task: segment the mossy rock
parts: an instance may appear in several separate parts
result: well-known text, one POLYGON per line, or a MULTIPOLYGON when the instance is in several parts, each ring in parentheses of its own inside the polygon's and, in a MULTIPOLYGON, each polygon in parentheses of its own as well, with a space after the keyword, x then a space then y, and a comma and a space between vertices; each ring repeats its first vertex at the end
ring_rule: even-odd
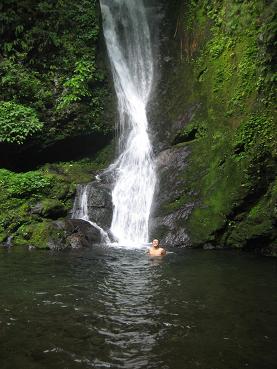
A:
POLYGON ((184 128, 180 130, 179 131, 174 139, 173 144, 178 144, 192 141, 198 138, 204 137, 206 134, 207 128, 205 124, 206 123, 195 121, 197 122, 192 122, 189 124, 184 128))
MULTIPOLYGON (((273 245, 276 244, 276 190, 269 194, 277 172, 276 161, 276 118, 272 96, 274 80, 271 76, 274 71, 275 54, 272 47, 274 20, 274 5, 260 0, 243 1, 241 2, 224 0, 220 2, 195 1, 179 2, 168 2, 168 7, 172 8, 172 17, 168 21, 176 27, 170 31, 176 35, 170 42, 170 49, 166 38, 166 47, 162 47, 162 56, 171 57, 162 67, 162 76, 158 86, 159 95, 152 121, 156 122, 159 145, 163 148, 163 140, 166 154, 171 143, 176 150, 181 145, 189 151, 189 156, 183 153, 184 166, 179 168, 175 160, 167 161, 165 165, 175 178, 175 182, 164 180, 161 173, 157 197, 161 204, 155 207, 155 216, 163 217, 163 224, 169 220, 176 232, 185 227, 192 247, 202 247, 207 244, 213 247, 226 247, 258 249, 265 254, 276 253, 273 245), (174 214, 177 210, 184 213, 191 204, 191 212, 183 219, 174 219, 174 214), (172 194, 167 199, 164 194, 172 194)), ((161 229, 159 236, 163 241, 168 233, 168 229, 161 229)))
POLYGON ((267 240, 271 238, 272 234, 272 223, 268 219, 264 219, 264 221, 259 223, 248 221, 250 220, 240 223, 234 227, 229 237, 227 238, 226 245, 230 247, 239 248, 247 248, 248 244, 249 247, 262 249, 264 243, 268 244, 267 240))
POLYGON ((5 242, 9 236, 15 237, 15 243, 24 245, 26 240, 19 237, 18 230, 23 225, 39 224, 47 219, 54 220, 65 217, 73 206, 74 197, 76 190, 77 184, 91 182, 95 177, 97 173, 107 167, 112 160, 115 147, 111 144, 90 158, 84 158, 77 161, 52 163, 53 164, 46 164, 42 167, 30 172, 14 172, 4 169, 0 169, 0 243, 5 242))
POLYGON ((67 210, 65 206, 60 200, 47 198, 38 203, 31 209, 31 213, 40 215, 45 218, 56 219, 63 217, 67 215, 67 210))
POLYGON ((44 222, 21 226, 12 240, 13 246, 32 246, 38 249, 46 249, 62 251, 63 250, 81 248, 90 246, 101 241, 101 235, 98 229, 95 228, 87 222, 80 220, 61 220, 55 221, 45 220, 44 222))
POLYGON ((231 247, 253 249, 259 249, 263 255, 272 255, 276 254, 276 241, 277 237, 276 222, 276 205, 277 197, 276 188, 276 183, 270 187, 268 191, 260 200, 256 205, 252 207, 248 213, 242 215, 241 219, 238 219, 230 224, 229 234, 226 239, 226 244, 231 247))
POLYGON ((36 223, 28 225, 24 225, 19 228, 13 240, 13 246, 20 246, 24 245, 33 246, 40 249, 49 249, 52 242, 56 242, 65 241, 63 234, 58 232, 54 229, 51 221, 44 221, 40 223, 36 223))
POLYGON ((3 244, 6 240, 8 236, 6 232, 5 231, 1 231, 0 234, 0 244, 3 244))

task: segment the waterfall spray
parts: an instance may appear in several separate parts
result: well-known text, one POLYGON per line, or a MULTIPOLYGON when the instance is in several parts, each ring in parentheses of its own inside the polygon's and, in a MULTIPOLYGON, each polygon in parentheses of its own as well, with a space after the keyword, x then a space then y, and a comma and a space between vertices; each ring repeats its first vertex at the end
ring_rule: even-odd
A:
POLYGON ((119 156, 111 167, 115 174, 115 182, 112 194, 112 198, 114 207, 111 231, 120 244, 134 245, 142 244, 148 241, 148 225, 150 213, 156 182, 156 176, 151 143, 148 134, 148 123, 146 110, 151 91, 153 78, 153 59, 150 32, 143 0, 100 0, 103 22, 103 28, 111 66, 118 103, 119 119, 119 156))

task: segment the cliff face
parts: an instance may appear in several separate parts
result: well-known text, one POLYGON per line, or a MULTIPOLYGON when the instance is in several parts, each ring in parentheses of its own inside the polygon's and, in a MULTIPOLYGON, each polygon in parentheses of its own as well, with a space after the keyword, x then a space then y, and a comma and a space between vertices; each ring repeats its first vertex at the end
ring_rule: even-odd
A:
POLYGON ((153 233, 161 237, 163 242, 196 247, 228 247, 256 249, 265 254, 276 254, 276 203, 277 197, 276 166, 276 116, 273 108, 275 55, 274 50, 274 33, 276 25, 274 4, 259 0, 245 1, 178 1, 165 5, 168 16, 164 20, 161 66, 162 74, 158 88, 157 101, 152 108, 152 118, 156 133, 155 142, 160 141, 158 163, 160 174, 160 185, 156 195, 154 210, 153 233))

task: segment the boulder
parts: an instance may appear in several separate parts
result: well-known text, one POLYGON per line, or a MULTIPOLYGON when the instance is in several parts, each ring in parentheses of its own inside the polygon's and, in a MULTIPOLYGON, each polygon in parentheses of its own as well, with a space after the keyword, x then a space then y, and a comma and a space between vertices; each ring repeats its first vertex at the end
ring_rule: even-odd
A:
POLYGON ((76 249, 87 247, 100 243, 102 238, 100 231, 88 222, 83 220, 69 219, 59 220, 52 222, 52 226, 62 233, 62 239, 61 237, 62 245, 53 242, 49 244, 49 249, 61 249, 65 248, 76 249))
MULTIPOLYGON (((107 231, 110 227, 112 219, 113 208, 112 204, 111 191, 111 185, 100 181, 94 181, 85 186, 89 187, 88 188, 88 194, 87 192, 88 199, 87 204, 88 202, 88 213, 89 219, 103 229, 107 231)), ((81 201, 78 202, 77 203, 77 208, 74 209, 77 214, 81 209, 79 207, 81 207, 81 201)))
POLYGON ((58 219, 60 220, 52 221, 46 220, 42 222, 29 225, 24 225, 20 227, 13 241, 14 246, 19 245, 33 246, 40 249, 60 250, 73 249, 79 249, 88 247, 100 243, 102 238, 100 231, 91 225, 90 223, 83 220, 67 219, 58 219))
POLYGON ((31 214, 37 214, 45 218, 54 219, 54 220, 59 218, 64 217, 67 215, 67 210, 64 204, 59 200, 55 199, 47 198, 36 204, 31 208, 31 214))

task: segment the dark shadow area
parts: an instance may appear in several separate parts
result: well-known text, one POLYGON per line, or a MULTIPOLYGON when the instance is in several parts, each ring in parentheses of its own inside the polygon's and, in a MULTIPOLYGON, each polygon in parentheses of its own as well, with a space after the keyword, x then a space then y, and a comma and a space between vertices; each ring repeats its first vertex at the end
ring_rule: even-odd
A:
POLYGON ((45 163, 52 163, 60 161, 64 161, 77 160, 85 156, 92 156, 94 153, 108 144, 112 138, 111 135, 96 134, 92 135, 71 137, 67 139, 55 142, 53 145, 42 148, 37 145, 24 146, 20 147, 19 145, 0 143, 0 167, 15 171, 17 172, 31 170, 45 163))

